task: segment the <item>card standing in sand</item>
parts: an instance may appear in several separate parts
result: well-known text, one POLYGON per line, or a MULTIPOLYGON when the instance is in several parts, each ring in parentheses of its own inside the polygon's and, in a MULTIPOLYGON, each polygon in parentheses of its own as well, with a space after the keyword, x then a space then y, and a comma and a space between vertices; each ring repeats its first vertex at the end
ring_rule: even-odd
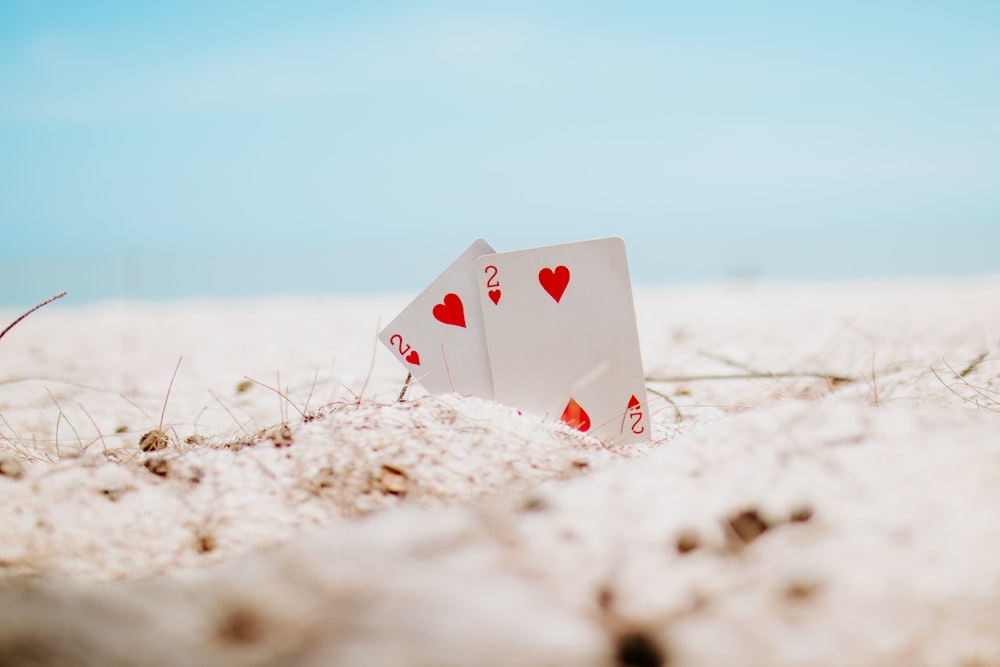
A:
POLYGON ((649 440, 650 432, 647 401, 624 240, 609 238, 480 256, 476 261, 477 277, 495 399, 523 410, 561 420, 606 442, 624 443, 649 440))
POLYGON ((379 334, 379 338, 412 374, 413 378, 434 394, 454 392, 489 399, 494 397, 475 272, 475 261, 478 256, 495 252, 485 240, 478 239, 467 249, 379 334))

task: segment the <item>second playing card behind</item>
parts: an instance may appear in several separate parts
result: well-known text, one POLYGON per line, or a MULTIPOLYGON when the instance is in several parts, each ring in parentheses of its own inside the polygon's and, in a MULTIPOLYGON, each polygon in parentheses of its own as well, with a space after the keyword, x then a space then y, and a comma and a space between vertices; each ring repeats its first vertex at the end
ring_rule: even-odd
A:
POLYGON ((494 397, 475 277, 475 258, 494 251, 485 240, 478 239, 455 260, 391 322, 380 332, 379 338, 419 383, 432 394, 452 392, 489 399, 494 397))
POLYGON ((476 263, 495 399, 524 410, 560 420, 607 442, 632 442, 648 440, 650 433, 644 379, 624 243, 619 237, 481 256, 476 263))

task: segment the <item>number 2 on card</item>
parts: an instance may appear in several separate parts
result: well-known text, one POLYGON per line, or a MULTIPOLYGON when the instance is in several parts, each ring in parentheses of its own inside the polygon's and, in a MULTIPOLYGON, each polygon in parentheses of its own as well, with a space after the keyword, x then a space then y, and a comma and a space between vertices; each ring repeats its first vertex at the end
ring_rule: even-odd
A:
POLYGON ((636 396, 632 395, 629 401, 625 415, 623 417, 621 431, 624 431, 626 420, 631 419, 630 429, 632 433, 637 435, 642 434, 645 430, 645 426, 640 426, 643 416, 642 405, 636 396))
POLYGON ((629 414, 629 416, 633 419, 632 423, 631 428, 632 433, 637 434, 641 434, 645 431, 645 427, 640 427, 639 424, 642 419, 642 415, 641 411, 637 411, 629 414))
POLYGON ((391 346, 396 346, 401 356, 403 356, 406 361, 414 365, 420 365, 419 355, 416 350, 412 349, 411 345, 405 343, 405 349, 403 339, 401 335, 397 333, 390 337, 389 342, 391 346))
POLYGON ((488 292, 488 296, 494 305, 498 305, 501 297, 500 282, 498 279, 498 268, 494 265, 487 265, 484 270, 488 277, 486 285, 488 292))
POLYGON ((489 275, 486 286, 489 288, 495 288, 501 286, 497 278, 498 270, 496 266, 492 265, 487 265, 485 268, 485 273, 489 275))

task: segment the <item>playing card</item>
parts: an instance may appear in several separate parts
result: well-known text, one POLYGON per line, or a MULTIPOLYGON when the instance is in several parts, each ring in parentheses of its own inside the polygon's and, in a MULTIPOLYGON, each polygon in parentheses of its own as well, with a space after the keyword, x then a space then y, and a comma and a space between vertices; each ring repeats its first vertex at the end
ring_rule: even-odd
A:
POLYGON ((413 378, 434 394, 451 392, 491 399, 493 395, 488 355, 483 330, 481 308, 475 277, 475 261, 478 256, 494 252, 485 240, 478 239, 453 262, 408 306, 380 332, 379 338, 412 374, 413 378))
POLYGON ((495 399, 530 412, 559 419, 606 442, 631 442, 648 440, 650 432, 646 394, 624 241, 618 237, 482 256, 475 261, 495 399))

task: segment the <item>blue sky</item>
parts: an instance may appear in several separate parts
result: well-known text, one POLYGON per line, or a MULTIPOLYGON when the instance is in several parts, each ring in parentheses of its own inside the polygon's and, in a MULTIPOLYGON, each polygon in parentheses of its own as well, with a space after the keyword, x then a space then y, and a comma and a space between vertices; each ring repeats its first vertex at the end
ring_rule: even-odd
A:
POLYGON ((741 276, 798 279, 1000 272, 1000 2, 629 2, 625 3, 75 2, 0 0, 0 304, 22 304, 66 288, 84 300, 120 296, 147 298, 289 292, 417 291, 477 236, 504 250, 609 235, 624 236, 637 282, 712 280, 741 276))

